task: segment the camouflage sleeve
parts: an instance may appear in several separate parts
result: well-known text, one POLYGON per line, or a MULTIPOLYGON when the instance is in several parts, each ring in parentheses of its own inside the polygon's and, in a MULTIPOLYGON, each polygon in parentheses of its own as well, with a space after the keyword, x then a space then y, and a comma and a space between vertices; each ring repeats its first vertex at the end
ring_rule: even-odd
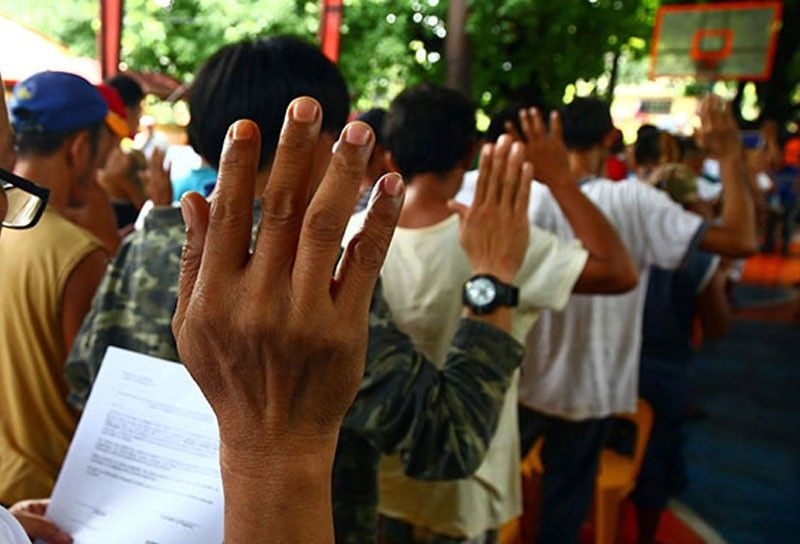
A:
POLYGON ((177 362, 178 356, 171 330, 171 320, 175 304, 180 251, 174 256, 167 254, 154 255, 147 247, 157 247, 163 250, 170 246, 170 240, 144 240, 144 233, 138 232, 126 238, 109 267, 93 300, 92 305, 76 337, 67 359, 65 372, 69 388, 68 402, 77 409, 83 409, 108 347, 113 346, 177 362))
POLYGON ((365 376, 356 399, 345 420, 345 426, 358 432, 376 448, 385 453, 399 453, 404 463, 406 474, 416 479, 439 480, 463 478, 475 472, 482 461, 495 430, 506 392, 523 356, 523 347, 508 334, 481 321, 462 319, 453 340, 444 368, 440 370, 416 350, 410 338, 393 323, 389 309, 377 286, 371 307, 368 350, 365 376))

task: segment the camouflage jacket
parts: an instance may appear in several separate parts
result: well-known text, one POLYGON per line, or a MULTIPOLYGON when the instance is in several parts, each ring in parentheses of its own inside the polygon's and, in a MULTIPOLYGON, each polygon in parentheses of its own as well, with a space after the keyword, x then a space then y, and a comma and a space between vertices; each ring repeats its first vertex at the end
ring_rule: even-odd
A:
MULTIPOLYGON (((394 325, 378 285, 373 296, 365 377, 353 405, 345 418, 338 445, 333 478, 333 503, 337 542, 346 544, 365 543, 374 539, 377 510, 377 471, 381 453, 400 453, 409 477, 434 480, 463 478, 474 472, 482 461, 494 431, 505 394, 515 369, 519 366, 524 348, 508 334, 478 320, 462 320, 442 371, 414 349, 412 341, 394 325)), ((111 345, 178 362, 178 356, 170 322, 176 303, 181 250, 185 235, 180 209, 166 208, 153 210, 147 217, 143 229, 127 237, 109 268, 68 358, 66 370, 70 388, 70 402, 77 408, 83 407, 107 347, 111 345)))

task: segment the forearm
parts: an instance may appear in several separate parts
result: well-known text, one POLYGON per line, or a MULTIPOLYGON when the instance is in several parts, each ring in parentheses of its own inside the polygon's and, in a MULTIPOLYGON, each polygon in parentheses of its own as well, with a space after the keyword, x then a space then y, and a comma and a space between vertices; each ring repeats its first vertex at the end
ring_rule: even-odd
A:
POLYGON ((580 240, 584 247, 592 257, 605 261, 611 260, 615 255, 624 254, 626 250, 613 227, 605 216, 583 193, 575 183, 570 182, 551 185, 550 190, 570 225, 576 238, 580 240))
POLYGON ((366 372, 358 395, 345 419, 345 426, 354 431, 384 453, 401 453, 407 474, 415 478, 434 480, 461 478, 473 473, 483 460, 490 440, 494 435, 503 400, 522 359, 523 347, 508 334, 488 324, 484 320, 462 319, 456 332, 443 370, 437 369, 392 322, 384 301, 377 297, 371 318, 366 372))
POLYGON ((717 253, 724 256, 738 258, 747 256, 757 251, 757 243, 755 226, 756 218, 752 189, 748 185, 748 178, 745 165, 737 152, 720 159, 720 169, 724 187, 724 201, 720 223, 710 227, 703 240, 701 246, 704 250, 717 253))
POLYGON ((329 444, 327 440, 321 440, 306 451, 297 452, 294 448, 285 448, 279 443, 269 443, 264 454, 255 457, 249 452, 243 454, 221 446, 220 455, 225 504, 225 528, 224 539, 227 544, 248 544, 254 542, 297 543, 334 543, 331 495, 331 477, 335 443, 329 444))
POLYGON ((731 155, 720 160, 720 173, 723 185, 724 199, 721 215, 722 226, 733 231, 743 239, 755 238, 755 213, 753 192, 748 181, 747 167, 741 157, 731 155))
POLYGON ((550 187, 551 192, 572 228, 575 238, 580 241, 589 254, 589 258, 583 272, 575 286, 573 292, 590 294, 603 293, 616 293, 628 291, 635 286, 638 279, 637 269, 616 230, 605 216, 575 183, 559 183, 550 187))
POLYGON ((483 322, 506 332, 510 332, 512 325, 512 310, 508 307, 499 307, 489 314, 477 314, 469 308, 465 307, 462 317, 483 322))

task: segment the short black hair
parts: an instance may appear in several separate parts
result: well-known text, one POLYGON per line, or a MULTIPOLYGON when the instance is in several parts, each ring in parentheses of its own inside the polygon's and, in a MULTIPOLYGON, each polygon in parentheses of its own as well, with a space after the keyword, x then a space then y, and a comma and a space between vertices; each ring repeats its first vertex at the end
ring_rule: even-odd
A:
POLYGON ((85 131, 89 131, 91 150, 93 155, 97 153, 99 146, 100 131, 104 125, 104 120, 89 126, 65 132, 46 132, 35 130, 24 130, 16 131, 14 135, 14 142, 15 148, 19 156, 23 157, 32 156, 51 156, 60 148, 69 137, 80 132, 85 131))
POLYGON ((346 84, 337 67, 315 47, 292 37, 271 37, 245 41, 225 46, 209 58, 200 69, 191 87, 189 99, 191 118, 188 128, 190 144, 213 168, 218 168, 223 143, 229 126, 237 120, 245 118, 253 120, 261 130, 262 146, 259 169, 263 169, 270 165, 278 143, 286 109, 293 99, 303 95, 315 98, 321 104, 323 112, 322 130, 336 136, 345 125, 349 112, 349 97, 346 84))
POLYGON ((356 119, 369 125, 372 129, 375 135, 376 140, 376 144, 383 144, 382 128, 386 118, 387 110, 380 108, 374 108, 358 115, 356 119))
POLYGON ((604 137, 614 128, 608 104, 597 99, 580 97, 575 99, 562 109, 562 121, 564 142, 569 149, 584 151, 591 149, 602 142, 604 137))
POLYGON ((489 127, 485 135, 487 141, 493 143, 497 141, 501 135, 505 134, 506 130, 505 126, 507 122, 511 122, 520 134, 524 137, 519 119, 519 111, 523 106, 519 104, 504 108, 494 114, 491 119, 489 127))
POLYGON ((129 108, 137 106, 143 99, 145 94, 140 84, 130 76, 123 74, 118 74, 106 80, 106 84, 114 88, 118 93, 124 105, 129 108))
POLYGON ((657 128, 642 130, 643 127, 639 129, 637 139, 634 146, 634 155, 637 165, 654 165, 660 162, 662 152, 661 147, 661 133, 657 128))
POLYGON ((385 144, 401 174, 408 180, 419 173, 447 173, 466 157, 476 140, 477 134, 475 118, 475 107, 469 99, 460 92, 428 84, 404 90, 391 104, 383 129, 385 144))
POLYGON ((524 102, 516 102, 498 111, 492 116, 489 127, 486 132, 485 136, 486 140, 492 143, 496 142, 499 137, 506 133, 505 124, 510 121, 522 137, 525 139, 519 118, 519 114, 520 110, 534 107, 538 109, 543 118, 545 124, 549 124, 549 114, 550 108, 541 101, 537 99, 524 102))
POLYGON ((686 159, 687 155, 694 154, 702 154, 703 152, 693 137, 680 137, 678 141, 680 152, 680 160, 686 159))

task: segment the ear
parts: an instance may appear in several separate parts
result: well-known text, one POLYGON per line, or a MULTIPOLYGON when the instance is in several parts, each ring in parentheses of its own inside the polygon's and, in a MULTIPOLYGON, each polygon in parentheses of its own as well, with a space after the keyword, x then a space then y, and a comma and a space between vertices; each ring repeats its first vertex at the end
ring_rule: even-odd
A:
POLYGON ((462 160, 460 161, 459 166, 466 171, 470 171, 473 167, 476 154, 481 144, 477 139, 469 146, 468 150, 462 160))
POLYGON ((69 136, 64 145, 65 153, 65 159, 68 166, 73 173, 77 172, 82 173, 87 169, 92 159, 91 139, 88 131, 84 130, 69 136))
POLYGON ((617 136, 616 130, 613 129, 604 136, 602 140, 602 144, 605 149, 610 150, 613 146, 616 140, 617 136))

